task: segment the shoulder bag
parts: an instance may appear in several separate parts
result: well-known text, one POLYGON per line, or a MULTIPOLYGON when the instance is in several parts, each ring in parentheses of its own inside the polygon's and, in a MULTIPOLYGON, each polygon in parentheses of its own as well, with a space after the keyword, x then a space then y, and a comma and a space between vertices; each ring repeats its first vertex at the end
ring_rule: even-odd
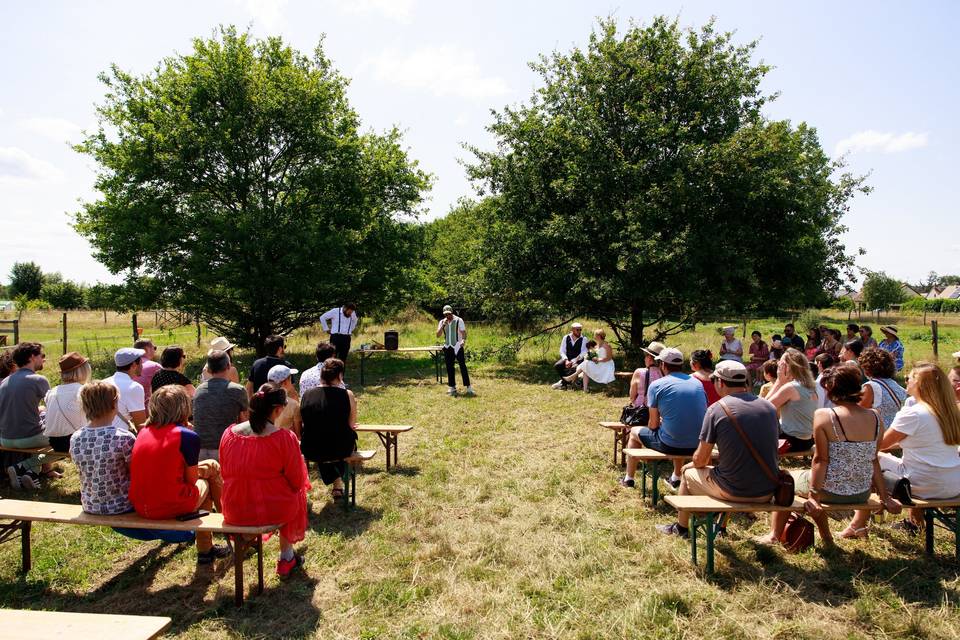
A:
POLYGON ((736 418, 730 411, 722 399, 718 403, 736 430, 752 456, 767 477, 775 484, 774 503, 779 506, 787 506, 792 505, 794 498, 794 478, 787 472, 781 469, 776 476, 759 454, 739 424, 736 418))
POLYGON ((649 408, 646 404, 646 394, 649 388, 650 371, 647 367, 645 375, 644 396, 642 404, 639 407, 632 404, 625 405, 622 410, 620 418, 620 422, 629 426, 646 426, 649 422, 649 408))
POLYGON ((813 546, 814 542, 814 524, 802 516, 796 513, 791 513, 783 530, 779 539, 781 543, 788 552, 795 553, 799 553, 813 546))

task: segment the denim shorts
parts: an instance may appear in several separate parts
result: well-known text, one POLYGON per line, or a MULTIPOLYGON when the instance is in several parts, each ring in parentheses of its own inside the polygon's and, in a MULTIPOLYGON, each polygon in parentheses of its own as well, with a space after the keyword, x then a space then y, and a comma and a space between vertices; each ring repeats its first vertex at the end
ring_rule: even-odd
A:
POLYGON ((691 455, 695 452, 697 447, 689 448, 679 448, 671 446, 662 442, 660 438, 660 429, 652 430, 647 427, 642 426, 631 429, 632 433, 637 436, 645 447, 670 455, 691 455))

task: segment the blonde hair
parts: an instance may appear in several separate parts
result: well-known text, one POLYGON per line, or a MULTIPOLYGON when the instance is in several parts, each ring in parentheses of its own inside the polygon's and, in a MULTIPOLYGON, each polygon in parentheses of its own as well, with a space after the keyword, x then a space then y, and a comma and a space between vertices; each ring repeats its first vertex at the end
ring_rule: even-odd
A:
POLYGON ((598 336, 603 339, 605 340, 606 338, 606 334, 604 330, 599 328, 594 330, 594 336, 598 336))
POLYGON ((185 422, 191 414, 191 401, 184 388, 179 385, 167 385, 160 388, 152 394, 149 405, 149 416, 147 422, 149 426, 161 426, 185 422))
POLYGON ((118 388, 113 385, 102 381, 94 381, 86 384, 80 389, 79 397, 83 411, 89 422, 105 416, 117 407, 119 396, 118 388))
POLYGON ((956 403, 956 398, 953 388, 944 372, 935 364, 927 362, 920 362, 912 369, 910 376, 916 381, 916 395, 918 399, 928 406, 936 418, 942 433, 944 441, 947 445, 960 445, 960 410, 956 403))
POLYGON ((781 361, 784 361, 793 378, 803 386, 812 391, 816 389, 815 382, 811 370, 809 361, 803 352, 791 347, 787 349, 781 357, 781 361))
POLYGON ((89 361, 88 361, 83 364, 71 370, 61 374, 61 381, 63 384, 74 383, 86 383, 90 380, 92 373, 92 367, 89 361))

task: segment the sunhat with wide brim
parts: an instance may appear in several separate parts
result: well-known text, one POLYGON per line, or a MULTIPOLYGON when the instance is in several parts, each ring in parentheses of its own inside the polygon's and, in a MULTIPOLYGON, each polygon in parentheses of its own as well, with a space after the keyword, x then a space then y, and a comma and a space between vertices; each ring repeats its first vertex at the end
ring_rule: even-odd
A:
POLYGON ((649 343, 647 347, 640 349, 645 353, 655 358, 667 347, 661 342, 654 341, 649 343))
POLYGON ((887 325, 880 328, 881 332, 892 335, 893 337, 898 338, 898 330, 896 326, 891 325, 887 325))

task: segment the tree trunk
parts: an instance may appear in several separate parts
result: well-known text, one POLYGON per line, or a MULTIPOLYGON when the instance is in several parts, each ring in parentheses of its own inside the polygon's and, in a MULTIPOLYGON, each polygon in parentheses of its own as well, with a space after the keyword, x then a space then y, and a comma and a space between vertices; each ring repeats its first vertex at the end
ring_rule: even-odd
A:
POLYGON ((254 331, 256 354, 259 359, 266 356, 265 344, 264 344, 267 337, 273 334, 273 326, 267 321, 259 323, 254 331))
POLYGON ((638 350, 643 347, 643 318, 641 306, 639 301, 633 301, 630 306, 631 316, 630 341, 630 345, 633 350, 638 350))

